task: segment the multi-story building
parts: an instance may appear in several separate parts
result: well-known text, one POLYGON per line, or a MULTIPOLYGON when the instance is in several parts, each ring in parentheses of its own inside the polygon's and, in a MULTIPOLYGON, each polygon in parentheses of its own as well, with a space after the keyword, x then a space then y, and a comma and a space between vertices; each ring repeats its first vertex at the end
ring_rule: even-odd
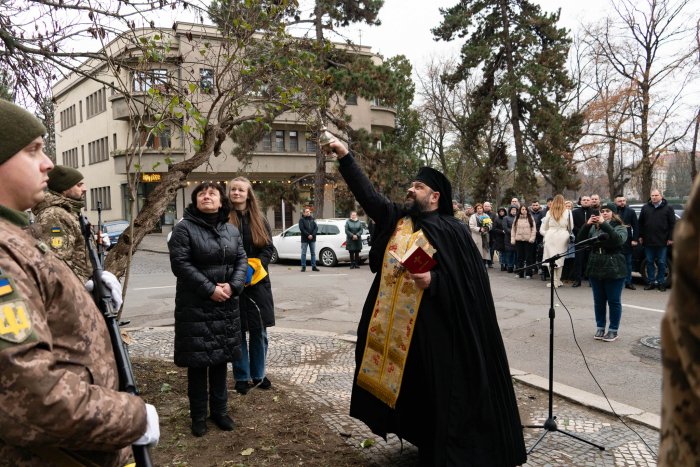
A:
MULTIPOLYGON (((72 73, 54 85, 57 163, 77 168, 83 173, 88 188, 86 207, 88 214, 97 209, 97 202, 102 201, 104 221, 129 219, 131 214, 137 214, 147 196, 156 186, 167 169, 166 159, 178 162, 191 157, 195 151, 183 134, 181 121, 169 121, 162 130, 147 138, 139 135, 124 95, 111 89, 96 81, 72 73), (127 188, 126 149, 135 138, 140 138, 143 151, 140 163, 142 169, 134 213, 129 213, 129 192, 127 188)), ((221 157, 210 157, 209 163, 199 167, 189 175, 186 187, 179 191, 160 219, 159 229, 167 232, 189 203, 192 190, 200 181, 217 181, 226 183, 239 173, 243 173, 257 186, 274 181, 288 183, 304 175, 313 173, 316 165, 316 146, 306 136, 307 124, 292 113, 285 113, 276 119, 270 130, 257 145, 248 165, 244 165, 231 155, 233 143, 230 139, 223 145, 221 157)), ((196 78, 199 89, 192 99, 206 100, 207 89, 215 83, 212 64, 191 45, 187 34, 215 42, 221 38, 215 27, 178 22, 174 30, 167 33, 171 56, 177 58, 158 65, 158 69, 137 72, 121 70, 119 79, 130 86, 132 93, 146 95, 149 88, 157 88, 165 83, 182 87, 183 75, 196 78)), ((346 104, 346 114, 350 116, 354 127, 377 132, 390 131, 394 126, 396 111, 352 95, 346 104)), ((298 222, 301 205, 313 205, 313 178, 300 183, 301 204, 296 206, 269 206, 266 214, 273 229, 278 230, 298 222)), ((116 81, 105 65, 86 62, 82 66, 93 75, 109 83, 116 81)), ((333 187, 329 185, 326 190, 323 217, 333 217, 335 208, 333 187)), ((355 52, 368 56, 376 63, 381 63, 381 58, 371 52, 370 46, 361 46, 355 52)), ((114 51, 127 51, 128 45, 117 39, 105 47, 114 51)), ((153 31, 144 29, 142 35, 153 35, 153 31)))

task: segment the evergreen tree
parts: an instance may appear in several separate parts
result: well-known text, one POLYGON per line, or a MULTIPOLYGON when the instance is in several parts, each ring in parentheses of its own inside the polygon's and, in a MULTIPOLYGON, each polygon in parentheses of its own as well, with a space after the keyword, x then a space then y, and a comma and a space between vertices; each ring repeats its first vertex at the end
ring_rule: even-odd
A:
POLYGON ((50 99, 44 99, 37 107, 36 115, 43 124, 47 130, 47 133, 44 137, 43 146, 44 153, 55 163, 57 163, 56 156, 56 145, 55 130, 54 113, 55 103, 50 99))
MULTIPOLYGON (((564 178, 568 187, 574 174, 574 166, 569 163, 569 149, 577 139, 576 130, 559 137, 548 129, 547 123, 562 127, 568 123, 567 118, 574 124, 579 117, 566 117, 562 114, 566 95, 573 85, 564 68, 570 43, 565 30, 556 27, 560 14, 543 14, 539 7, 526 0, 461 0, 456 6, 440 10, 444 17, 442 24, 432 31, 437 39, 448 41, 458 38, 466 38, 461 50, 461 62, 455 71, 444 78, 455 85, 480 71, 483 79, 473 95, 476 110, 465 123, 470 130, 469 140, 462 142, 470 152, 476 151, 479 140, 489 123, 494 107, 500 102, 508 106, 516 155, 515 191, 529 198, 536 195, 537 185, 535 169, 564 178), (543 135, 547 137, 546 144, 535 144, 543 135)), ((499 149, 488 156, 499 159, 499 149)))

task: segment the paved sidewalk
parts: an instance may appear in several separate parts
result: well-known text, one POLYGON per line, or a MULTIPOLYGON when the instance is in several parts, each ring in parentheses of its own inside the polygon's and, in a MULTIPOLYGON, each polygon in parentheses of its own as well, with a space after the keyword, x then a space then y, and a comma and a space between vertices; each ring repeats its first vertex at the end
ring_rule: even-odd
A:
MULTIPOLYGON (((329 410, 323 416, 328 425, 342 434, 351 435, 347 442, 368 457, 368 465, 409 467, 418 465, 418 453, 415 447, 405 441, 402 454, 399 440, 392 434, 386 442, 371 433, 363 424, 348 416, 354 366, 354 344, 337 338, 270 329, 267 371, 273 381, 282 381, 298 388, 297 394, 300 400, 325 406, 329 410), (359 442, 372 438, 374 445, 365 449, 359 448, 359 442)), ((607 466, 614 467, 631 466, 646 467, 657 466, 654 458, 638 437, 621 423, 604 414, 579 405, 563 401, 554 405, 560 429, 583 435, 591 441, 607 446, 604 452, 560 434, 548 434, 529 457, 526 466, 607 466)), ((153 329, 130 332, 132 342, 129 349, 132 358, 155 358, 173 360, 173 329, 153 329)), ((658 448, 658 432, 645 426, 628 422, 650 445, 655 452, 658 448)), ((541 409, 530 412, 530 420, 522 420, 526 424, 542 424, 547 416, 547 399, 541 396, 541 409)), ((542 431, 529 429, 524 432, 526 446, 531 446, 542 431)), ((520 383, 516 388, 517 395, 521 397, 527 392, 520 383)))

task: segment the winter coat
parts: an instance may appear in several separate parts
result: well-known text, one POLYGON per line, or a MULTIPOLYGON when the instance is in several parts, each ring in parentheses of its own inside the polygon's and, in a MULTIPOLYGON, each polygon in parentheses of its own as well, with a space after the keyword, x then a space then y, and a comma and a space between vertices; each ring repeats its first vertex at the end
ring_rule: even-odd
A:
MULTIPOLYGON (((489 216, 492 222, 492 224, 491 231, 495 225, 495 221, 498 217, 497 213, 492 210, 487 212, 485 210, 485 214, 489 216)), ((492 233, 489 233, 489 244, 490 248, 493 248, 494 242, 494 237, 492 233)))
POLYGON ((468 225, 471 232, 472 238, 478 249, 481 253, 483 259, 490 260, 489 232, 493 225, 487 228, 487 233, 483 234, 481 232, 482 226, 479 221, 479 216, 476 212, 470 216, 468 225))
POLYGON ((530 226, 529 220, 522 217, 516 221, 513 226, 511 236, 511 244, 515 245, 516 241, 523 241, 531 243, 534 243, 536 236, 536 228, 534 224, 530 226))
POLYGON ((627 239, 622 248, 622 254, 633 254, 633 248, 631 244, 632 241, 639 242, 639 225, 637 216, 635 211, 631 207, 619 208, 618 206, 618 217, 620 217, 624 224, 629 226, 627 229, 627 239))
POLYGON ((515 205, 511 205, 508 209, 507 213, 503 220, 503 227, 505 235, 504 234, 505 251, 510 252, 514 252, 517 250, 512 242, 511 244, 512 227, 515 219, 516 218, 509 213, 513 208, 517 209, 518 207, 515 205))
MULTIPOLYGON (((559 222, 551 216, 551 211, 548 212, 542 222, 539 234, 544 237, 544 243, 543 258, 548 258, 566 252, 569 246, 569 240, 573 227, 573 217, 570 211, 565 209, 559 222)), ((564 256, 556 261, 556 267, 563 267, 565 259, 564 256)))
POLYGON ((651 200, 642 207, 639 219, 639 238, 643 240, 643 245, 653 247, 667 246, 667 241, 672 239, 672 234, 676 220, 675 210, 667 203, 666 199, 663 198, 658 208, 655 208, 651 200))
POLYGON ((609 239, 591 249, 591 253, 588 260, 585 273, 590 278, 601 280, 611 280, 627 278, 627 268, 625 259, 621 252, 622 246, 625 242, 627 237, 627 229, 621 225, 613 218, 609 224, 607 221, 601 224, 601 228, 597 229, 594 225, 586 225, 579 232, 576 238, 577 243, 587 239, 595 237, 603 233, 609 234, 609 239))
POLYGON ((205 367, 241 360, 241 325, 239 313, 239 296, 243 290, 248 270, 247 258, 239 231, 227 222, 220 222, 214 228, 198 217, 196 208, 187 208, 181 222, 174 227, 169 245, 172 271, 177 278, 175 305, 175 338, 174 363, 181 367, 205 367), (217 283, 229 283, 233 297, 223 302, 216 302, 209 297, 214 293, 217 283))
POLYGON ((543 208, 540 208, 540 210, 536 212, 530 208, 530 212, 535 222, 536 230, 536 235, 541 235, 540 232, 542 222, 547 214, 543 208))
POLYGON ((299 226, 301 233, 301 243, 305 243, 316 242, 316 238, 318 230, 318 227, 313 216, 306 217, 302 215, 301 219, 299 221, 299 226), (314 237, 310 240, 308 238, 309 234, 314 237))
POLYGON ((505 221, 505 216, 502 217, 498 214, 494 220, 494 225, 492 229, 490 234, 494 240, 494 250, 501 252, 505 250, 505 231, 503 225, 505 221))
MULTIPOLYGON (((274 304, 271 288, 270 276, 268 275, 256 284, 245 287, 239 298, 241 331, 246 332, 252 329, 267 328, 275 325, 274 304)), ((260 248, 254 246, 252 232, 250 226, 250 216, 248 212, 244 214, 238 211, 239 230, 247 258, 259 258, 263 267, 267 271, 274 249, 272 242, 271 229, 264 215, 263 217, 268 237, 268 243, 260 248)))
POLYGON ((580 230, 586 223, 591 216, 595 215, 599 215, 599 210, 591 208, 585 208, 581 207, 573 210, 572 213, 574 222, 574 226, 573 233, 577 236, 580 230))
POLYGON ((346 242, 346 250, 351 251, 356 251, 358 252, 362 250, 362 234, 363 230, 361 221, 359 219, 355 221, 348 219, 345 224, 346 242), (353 240, 353 235, 357 235, 357 240, 353 240))

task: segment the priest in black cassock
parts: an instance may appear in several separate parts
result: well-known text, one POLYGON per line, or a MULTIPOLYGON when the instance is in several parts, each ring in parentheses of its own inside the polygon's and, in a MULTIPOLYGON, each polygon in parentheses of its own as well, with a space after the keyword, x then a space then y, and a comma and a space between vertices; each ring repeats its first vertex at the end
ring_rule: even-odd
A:
POLYGON ((421 466, 464 466, 507 467, 525 464, 526 456, 522 428, 505 351, 498 324, 488 278, 482 259, 465 224, 453 216, 451 184, 443 174, 431 168, 421 168, 408 191, 404 204, 394 203, 379 195, 347 149, 337 140, 330 144, 339 160, 341 174, 362 208, 376 223, 369 260, 371 270, 376 274, 364 306, 357 333, 356 368, 349 415, 362 421, 376 434, 384 437, 391 432, 418 446, 421 466), (388 252, 392 251, 400 257, 415 243, 426 245, 437 264, 430 272, 414 275, 402 268, 388 252))

